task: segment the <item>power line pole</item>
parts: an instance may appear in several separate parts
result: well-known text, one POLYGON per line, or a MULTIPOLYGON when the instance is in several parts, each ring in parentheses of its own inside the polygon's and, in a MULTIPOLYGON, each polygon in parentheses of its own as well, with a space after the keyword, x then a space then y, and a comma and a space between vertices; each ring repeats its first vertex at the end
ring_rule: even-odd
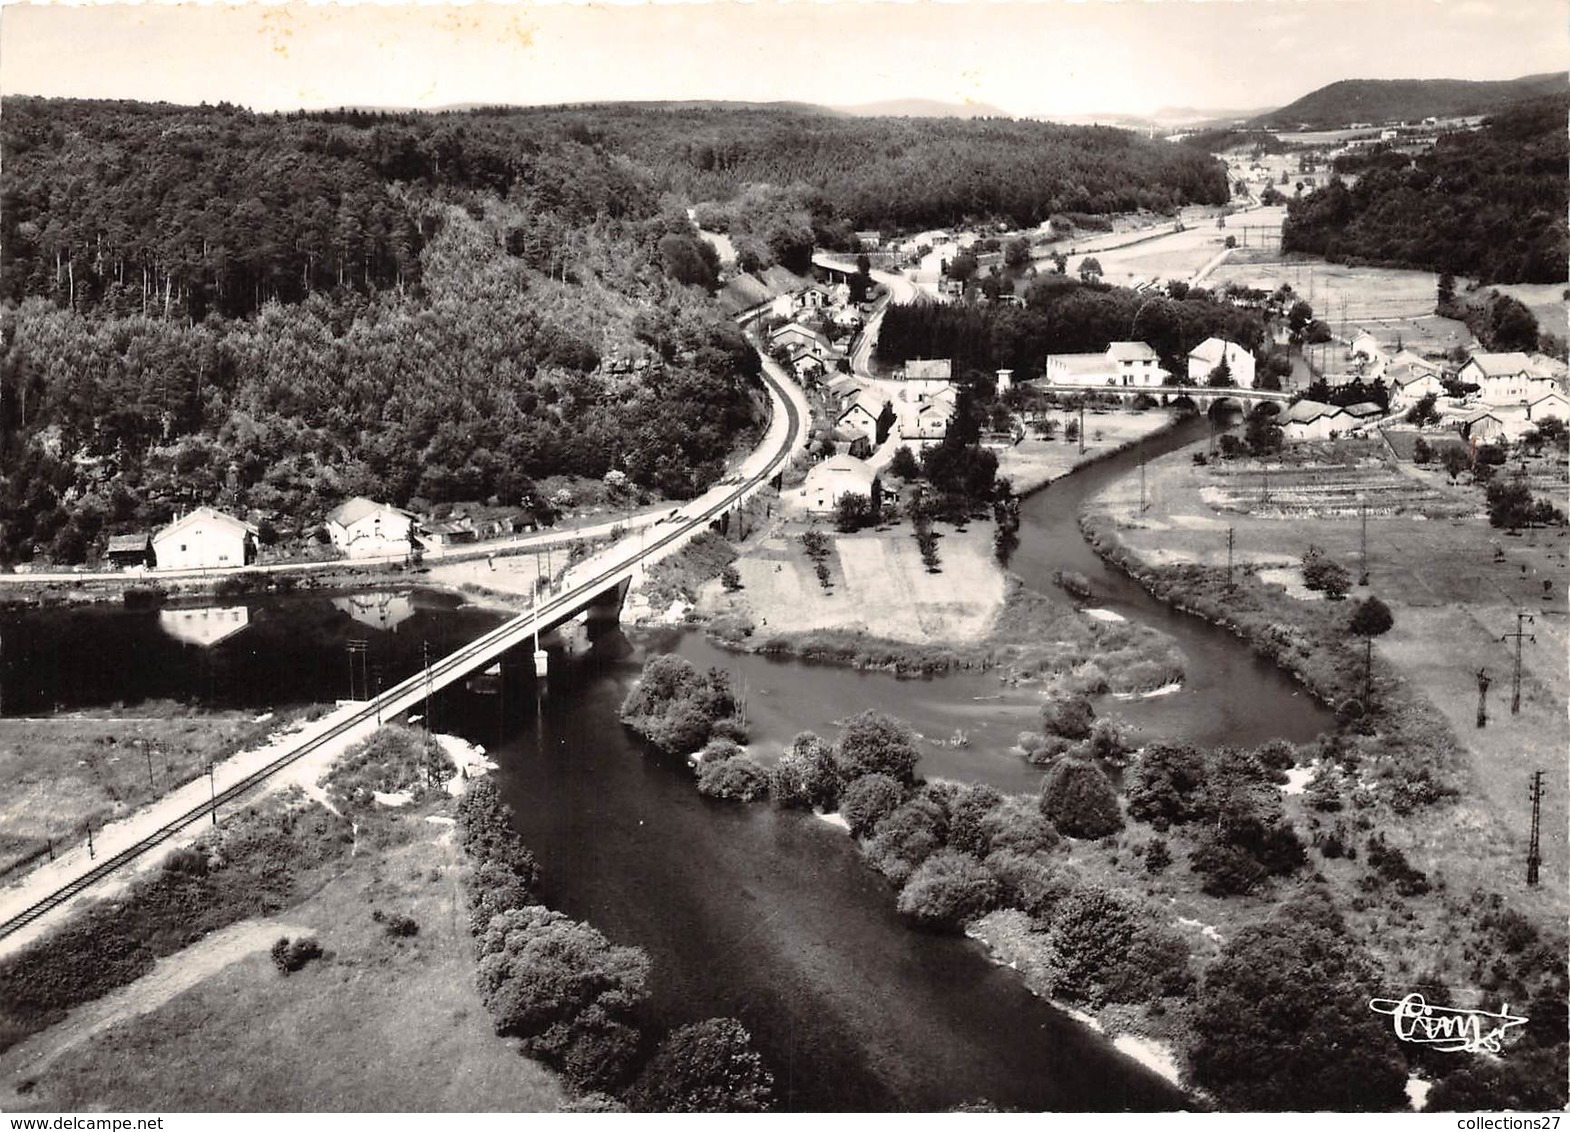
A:
POLYGON ((210 760, 207 765, 207 771, 210 783, 211 815, 211 824, 216 827, 216 793, 214 765, 210 760))
POLYGON ((425 680, 425 689, 423 719, 427 740, 430 734, 430 710, 431 682, 428 641, 422 641, 422 658, 425 680))
POLYGON ((1540 806, 1543 793, 1543 772, 1540 768, 1533 773, 1529 791, 1532 807, 1527 866, 1527 884, 1535 887, 1539 882, 1539 870, 1541 861, 1540 848, 1540 806))
POLYGON ((1479 693, 1476 718, 1476 725, 1480 730, 1486 726, 1487 714, 1486 695, 1492 679, 1487 675, 1486 668, 1480 667, 1476 674, 1476 681, 1479 693))
POLYGON ((1361 564, 1359 586, 1367 586, 1369 581, 1368 559, 1367 552, 1367 505, 1366 500, 1360 502, 1361 525, 1361 564))
POLYGON ((1228 527, 1227 532, 1227 564, 1226 568, 1227 588, 1229 592, 1234 589, 1233 574, 1233 567, 1235 532, 1234 527, 1228 527))
POLYGON ((1146 466, 1144 444, 1140 441, 1140 461, 1139 465, 1140 481, 1140 505, 1139 510, 1142 515, 1147 510, 1146 493, 1146 466))
POLYGON ((1523 643, 1528 640, 1535 643, 1535 635, 1530 635, 1525 632, 1523 625, 1535 623, 1535 619, 1523 611, 1517 611, 1517 627, 1514 632, 1505 634, 1499 639, 1503 641, 1515 639, 1515 652, 1512 683, 1511 715, 1519 715, 1520 706, 1522 677, 1523 643))
POLYGON ((1082 456, 1086 451, 1085 438, 1085 406, 1084 395, 1082 394, 1080 399, 1079 410, 1079 427, 1078 432, 1079 452, 1082 456))

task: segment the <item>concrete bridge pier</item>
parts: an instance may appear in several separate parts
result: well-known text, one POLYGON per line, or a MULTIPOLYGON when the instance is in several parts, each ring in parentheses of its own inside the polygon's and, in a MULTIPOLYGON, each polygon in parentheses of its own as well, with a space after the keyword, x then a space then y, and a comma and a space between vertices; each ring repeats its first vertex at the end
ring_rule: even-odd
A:
POLYGON ((589 641, 593 642, 610 632, 619 629, 624 602, 631 586, 632 579, 628 577, 592 600, 585 608, 586 617, 585 626, 589 641))

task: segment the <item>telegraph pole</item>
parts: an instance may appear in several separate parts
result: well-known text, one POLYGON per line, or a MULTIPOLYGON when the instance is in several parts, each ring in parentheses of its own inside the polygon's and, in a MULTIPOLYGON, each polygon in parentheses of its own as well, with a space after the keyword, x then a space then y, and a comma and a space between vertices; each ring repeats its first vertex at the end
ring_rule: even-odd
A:
POLYGON ((210 760, 207 765, 207 771, 210 783, 211 815, 211 824, 216 827, 216 795, 214 765, 210 760))
POLYGON ((1367 549, 1367 504, 1365 500, 1360 502, 1361 526, 1361 566, 1359 582, 1359 586, 1367 586, 1369 581, 1367 549))
POLYGON ((1476 674, 1476 681, 1479 693, 1476 718, 1476 725, 1480 730, 1486 726, 1487 714, 1486 695, 1492 679, 1487 675, 1486 668, 1480 667, 1476 674))
POLYGON ((1517 611, 1517 627, 1514 632, 1505 634, 1499 640, 1504 641, 1515 639, 1515 652, 1512 683, 1511 715, 1519 715, 1521 694, 1523 642, 1528 640, 1535 643, 1535 635, 1526 634, 1523 625, 1535 623, 1534 617, 1522 611, 1517 611))
POLYGON ((422 641, 422 658, 425 680, 425 690, 423 720, 428 741, 430 733, 430 708, 431 684, 428 641, 422 641))
POLYGON ((1079 411, 1079 427, 1078 432, 1079 452, 1082 456, 1086 451, 1085 436, 1085 402, 1083 393, 1080 398, 1079 411))
POLYGON ((1227 532, 1227 564, 1226 568, 1227 588, 1229 592, 1234 589, 1233 574, 1233 561, 1234 553, 1235 531, 1234 527, 1228 527, 1227 532))
POLYGON ((361 677, 359 684, 362 691, 369 699, 369 682, 366 657, 369 642, 365 639, 355 638, 346 642, 349 660, 350 678, 350 686, 349 699, 353 702, 356 698, 356 658, 358 655, 361 677))
POLYGON ((1140 482, 1140 505, 1139 510, 1142 515, 1147 510, 1146 493, 1146 466, 1144 445, 1141 439, 1140 446, 1140 460, 1139 464, 1140 482))
POLYGON ((1535 887, 1539 882, 1539 870, 1541 861, 1540 848, 1540 806, 1543 793, 1543 771, 1539 769, 1533 773, 1529 790, 1529 796, 1532 803, 1531 819, 1527 865, 1527 884, 1535 887))

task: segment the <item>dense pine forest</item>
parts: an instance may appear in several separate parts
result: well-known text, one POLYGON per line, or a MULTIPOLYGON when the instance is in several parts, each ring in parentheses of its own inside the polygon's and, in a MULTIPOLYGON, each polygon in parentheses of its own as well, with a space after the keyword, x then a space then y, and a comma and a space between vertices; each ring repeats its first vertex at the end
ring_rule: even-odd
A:
POLYGON ((1425 269, 1475 277, 1483 282, 1563 282, 1570 274, 1570 238, 1566 218, 1570 192, 1565 173, 1570 154, 1566 125, 1570 96, 1526 102, 1496 115, 1477 131, 1443 135, 1431 150, 1412 159, 1391 152, 1337 167, 1361 175, 1350 189, 1340 179, 1290 204, 1282 239, 1284 249, 1318 255, 1335 262, 1425 269))
POLYGON ((241 510, 287 539, 307 533, 337 501, 360 492, 405 506, 491 500, 515 506, 546 476, 598 478, 617 468, 638 488, 680 499, 706 488, 757 422, 756 357, 710 297, 718 265, 686 217, 693 204, 720 218, 755 263, 801 262, 814 244, 845 244, 858 226, 950 224, 969 218, 1035 222, 1060 209, 1098 211, 1224 200, 1227 186, 1219 162, 1116 132, 1020 123, 844 119, 811 110, 617 106, 429 114, 333 113, 260 116, 242 108, 7 98, 0 127, 0 560, 85 561, 115 531, 145 529, 198 502, 241 510))

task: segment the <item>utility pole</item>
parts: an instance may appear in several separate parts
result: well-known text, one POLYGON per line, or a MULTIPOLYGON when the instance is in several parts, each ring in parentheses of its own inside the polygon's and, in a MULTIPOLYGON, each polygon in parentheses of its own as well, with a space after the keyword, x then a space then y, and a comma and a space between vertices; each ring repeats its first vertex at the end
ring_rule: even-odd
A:
POLYGON ((1541 861, 1540 848, 1540 806, 1543 793, 1543 772, 1540 768, 1533 773, 1529 791, 1532 806, 1527 867, 1527 884, 1535 887, 1539 882, 1539 870, 1541 861))
POLYGON ((1476 681, 1479 693, 1476 718, 1476 725, 1480 730, 1486 726, 1487 714, 1486 695, 1492 679, 1487 675, 1486 668, 1480 667, 1476 674, 1476 681))
POLYGON ((90 860, 95 858, 95 851, 93 839, 93 830, 90 820, 87 824, 87 838, 90 860))
POLYGON ((147 763, 147 767, 150 789, 154 789, 154 780, 151 756, 151 746, 144 740, 142 744, 147 763))
POLYGON ((422 659, 425 681, 425 690, 423 720, 428 741, 430 733, 430 710, 431 682, 428 641, 422 641, 422 659))
POLYGON ((1523 625, 1535 623, 1535 619, 1523 611, 1517 611, 1517 627, 1514 632, 1505 634, 1499 640, 1504 641, 1515 639, 1515 652, 1512 683, 1511 715, 1518 715, 1520 709, 1523 642, 1528 640, 1535 643, 1535 635, 1530 635, 1525 632, 1523 625))
POLYGON ((207 771, 210 783, 211 815, 211 824, 216 827, 216 799, 215 776, 214 765, 210 760, 207 765, 207 771))
POLYGON ((1079 410, 1079 427, 1078 432, 1079 452, 1082 456, 1086 451, 1085 436, 1085 406, 1084 395, 1082 394, 1080 399, 1079 410))
POLYGON ((1368 586, 1369 576, 1367 550, 1367 504, 1365 500, 1360 502, 1361 528, 1361 566, 1359 582, 1359 586, 1368 586))
POLYGON ((360 680, 359 685, 366 698, 369 698, 369 681, 366 657, 368 646, 367 639, 356 638, 347 640, 346 647, 348 652, 350 673, 350 686, 349 699, 353 702, 356 698, 356 657, 359 657, 360 680))
POLYGON ((1147 510, 1146 491, 1146 461, 1143 440, 1140 441, 1140 449, 1139 475, 1140 483, 1140 505, 1139 510, 1142 515, 1147 510))
POLYGON ((1227 532, 1227 564, 1226 568, 1227 588, 1229 592, 1234 589, 1233 572, 1233 567, 1235 532, 1234 527, 1228 527, 1227 532))

